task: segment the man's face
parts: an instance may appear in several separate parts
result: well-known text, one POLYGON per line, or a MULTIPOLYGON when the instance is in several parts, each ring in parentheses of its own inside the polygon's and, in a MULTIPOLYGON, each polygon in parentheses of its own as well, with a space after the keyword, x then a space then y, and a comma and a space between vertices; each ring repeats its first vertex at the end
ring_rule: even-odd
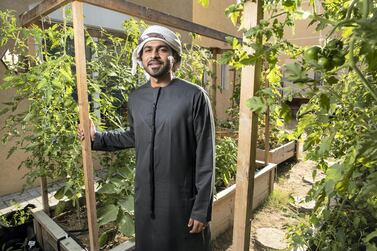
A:
POLYGON ((154 41, 150 41, 145 44, 142 50, 141 58, 142 64, 146 72, 151 76, 155 78, 161 78, 166 76, 170 73, 171 67, 168 58, 171 54, 171 50, 169 46, 165 43, 161 41, 155 40, 154 41))

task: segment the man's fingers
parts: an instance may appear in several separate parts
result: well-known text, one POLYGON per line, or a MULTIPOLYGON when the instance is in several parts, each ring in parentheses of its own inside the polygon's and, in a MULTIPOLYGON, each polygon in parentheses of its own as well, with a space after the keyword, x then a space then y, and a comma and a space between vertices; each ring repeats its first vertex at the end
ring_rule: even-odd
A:
POLYGON ((191 227, 193 224, 193 219, 190 218, 188 223, 188 227, 191 227))
POLYGON ((193 226, 190 232, 191 233, 199 233, 204 229, 204 225, 203 223, 196 220, 193 220, 193 226))
POLYGON ((82 128, 81 129, 81 124, 78 124, 77 133, 77 137, 78 135, 79 140, 82 140, 80 141, 84 140, 85 136, 84 138, 84 132, 82 128))

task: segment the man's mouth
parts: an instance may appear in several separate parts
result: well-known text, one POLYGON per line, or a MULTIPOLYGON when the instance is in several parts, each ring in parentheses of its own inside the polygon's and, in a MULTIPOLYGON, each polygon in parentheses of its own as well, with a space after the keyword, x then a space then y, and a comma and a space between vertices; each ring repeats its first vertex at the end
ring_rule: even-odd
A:
POLYGON ((148 63, 148 66, 152 66, 152 67, 156 66, 160 66, 162 63, 163 62, 156 61, 152 61, 148 63))

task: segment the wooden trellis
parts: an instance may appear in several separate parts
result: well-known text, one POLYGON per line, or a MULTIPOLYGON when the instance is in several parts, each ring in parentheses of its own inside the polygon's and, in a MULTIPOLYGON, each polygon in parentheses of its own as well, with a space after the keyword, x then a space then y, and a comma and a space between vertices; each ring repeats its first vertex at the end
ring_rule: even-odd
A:
MULTIPOLYGON (((167 14, 123 0, 45 0, 20 16, 21 23, 24 27, 36 21, 67 4, 72 2, 73 14, 74 40, 79 110, 80 114, 80 122, 83 126, 84 134, 89 136, 89 112, 86 73, 83 4, 86 3, 149 21, 165 25, 182 30, 192 32, 210 38, 225 42, 227 37, 231 35, 167 14)), ((242 71, 240 120, 238 158, 237 178, 236 201, 233 243, 236 251, 248 250, 249 246, 250 230, 251 206, 253 195, 253 180, 255 169, 256 135, 256 118, 245 105, 245 100, 254 95, 258 86, 260 66, 258 65, 245 67, 242 71)), ((96 213, 92 155, 91 157, 90 138, 86 137, 82 143, 86 201, 90 244, 90 250, 95 251, 99 250, 98 243, 98 232, 96 222, 96 213)), ((244 16, 247 27, 256 26, 261 16, 261 7, 260 0, 253 0, 259 2, 246 2, 244 16)), ((46 193, 43 200, 47 200, 46 193)))

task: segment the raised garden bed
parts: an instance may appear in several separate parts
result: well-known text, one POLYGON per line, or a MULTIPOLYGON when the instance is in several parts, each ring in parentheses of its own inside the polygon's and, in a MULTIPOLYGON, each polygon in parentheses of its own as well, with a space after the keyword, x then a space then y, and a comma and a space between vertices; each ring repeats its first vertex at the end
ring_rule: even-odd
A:
MULTIPOLYGON (((279 164, 295 156, 296 154, 296 141, 291 141, 275 148, 270 150, 268 154, 268 158, 267 162, 272 163, 279 164)), ((221 138, 225 137, 229 137, 237 139, 238 137, 238 132, 233 130, 227 129, 217 129, 216 132, 216 137, 221 138)), ((256 159, 260 161, 264 161, 265 155, 264 157, 265 151, 262 149, 257 148, 256 157, 256 159)))
MULTIPOLYGON (((295 156, 296 152, 296 143, 295 141, 291 141, 287 143, 274 149, 271 149, 268 154, 268 158, 266 162, 271 163, 279 164, 289 159, 290 158, 295 156)), ((256 155, 256 159, 260 161, 264 161, 265 155, 264 157, 265 151, 257 148, 256 155)))
MULTIPOLYGON (((60 244, 60 250, 72 251, 79 250, 85 250, 55 222, 46 214, 42 211, 33 211, 35 232, 37 236, 37 240, 45 251, 58 251, 58 240, 61 239, 60 244)), ((216 194, 213 206, 211 227, 212 239, 217 238, 222 233, 226 231, 229 227, 233 225, 233 218, 235 194, 236 185, 232 185, 226 189, 216 194)), ((265 167, 263 162, 257 161, 257 168, 260 170, 255 174, 253 210, 262 204, 263 202, 273 190, 273 186, 276 169, 276 164, 269 164, 265 167)), ((130 251, 134 250, 134 243, 130 241, 127 241, 111 249, 110 251, 130 251)))
MULTIPOLYGON (((73 238, 66 232, 42 210, 38 210, 32 212, 34 219, 34 230, 36 234, 37 240, 40 245, 44 251, 55 251, 59 250, 66 251, 82 251, 87 250, 83 247, 73 238)), ((133 242, 127 241, 110 250, 111 251, 134 251, 134 246, 133 242)))
MULTIPOLYGON (((235 184, 216 194, 213 206, 212 215, 211 229, 212 239, 216 239, 219 235, 223 233, 233 225, 235 196, 236 186, 235 184)), ((254 189, 253 206, 253 210, 262 204, 263 202, 273 190, 274 179, 276 170, 276 164, 271 163, 266 166, 261 162, 257 160, 257 167, 262 168, 255 174, 254 189)))

